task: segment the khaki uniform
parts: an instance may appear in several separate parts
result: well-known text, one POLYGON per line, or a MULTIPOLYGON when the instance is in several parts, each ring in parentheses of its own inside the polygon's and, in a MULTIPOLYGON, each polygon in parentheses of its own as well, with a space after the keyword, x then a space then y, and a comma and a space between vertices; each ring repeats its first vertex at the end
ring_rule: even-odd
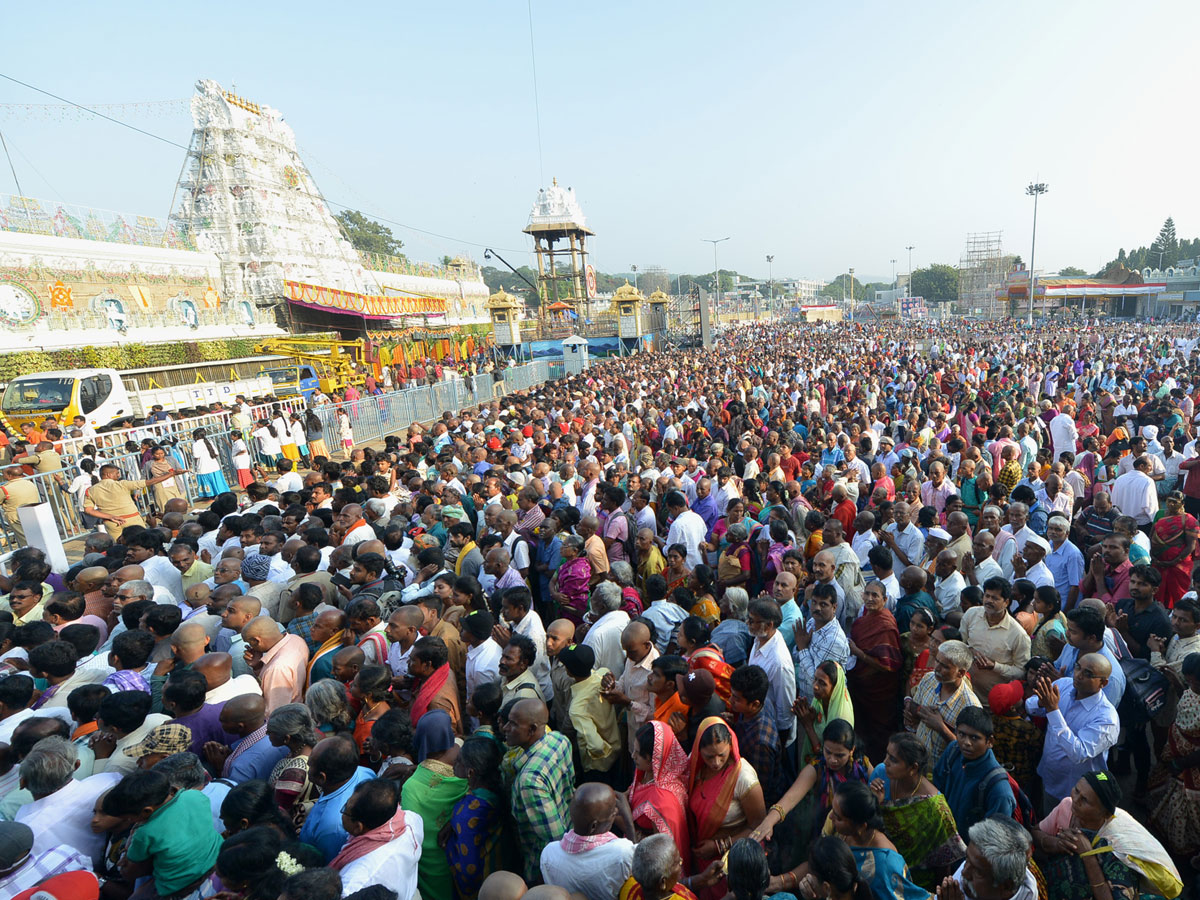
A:
POLYGON ((25 534, 17 513, 19 507, 37 504, 41 502, 39 492, 35 483, 25 478, 18 478, 13 480, 0 483, 0 505, 21 549, 26 546, 25 534))
POLYGON ((103 524, 107 532, 114 540, 119 537, 125 527, 132 525, 147 526, 131 497, 137 491, 145 489, 147 483, 143 480, 130 481, 109 479, 103 479, 86 490, 85 497, 85 504, 104 514, 116 517, 120 520, 115 522, 105 520, 103 524))
POLYGON ((26 464, 32 465, 37 473, 57 472, 62 470, 61 456, 53 450, 45 450, 37 453, 29 454, 21 461, 26 464))

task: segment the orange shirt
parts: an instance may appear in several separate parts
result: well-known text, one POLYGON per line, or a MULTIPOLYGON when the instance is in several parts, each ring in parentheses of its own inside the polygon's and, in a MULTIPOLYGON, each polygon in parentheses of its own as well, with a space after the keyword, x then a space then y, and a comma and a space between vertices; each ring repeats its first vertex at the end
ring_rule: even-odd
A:
POLYGON ((688 712, 688 706, 682 700, 678 692, 672 694, 666 702, 659 704, 656 699, 656 704, 652 719, 662 722, 670 727, 669 719, 673 713, 678 712, 682 714, 686 719, 688 712))

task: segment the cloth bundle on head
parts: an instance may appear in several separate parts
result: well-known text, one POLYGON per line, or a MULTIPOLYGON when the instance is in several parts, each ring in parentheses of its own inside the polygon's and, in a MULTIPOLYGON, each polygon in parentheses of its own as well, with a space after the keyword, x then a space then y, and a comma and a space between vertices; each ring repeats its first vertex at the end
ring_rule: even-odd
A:
POLYGON ((928 537, 941 540, 948 542, 952 539, 950 534, 946 530, 939 527, 933 527, 928 530, 928 537))
POLYGON ((1108 772, 1103 770, 1098 772, 1086 772, 1083 776, 1096 794, 1099 801, 1107 809, 1110 814, 1116 811, 1122 798, 1122 792, 1116 778, 1108 772))
POLYGON ((559 658, 567 672, 574 678, 583 678, 591 673, 595 664, 595 655, 593 650, 590 646, 573 644, 560 651, 559 658))
POLYGON ((244 559, 241 565, 241 574, 243 578, 258 581, 266 581, 270 567, 270 557, 260 554, 251 554, 244 559))
POLYGON ((189 750, 192 739, 190 727, 175 723, 165 723, 154 728, 148 732, 141 742, 124 750, 126 755, 137 758, 151 754, 169 755, 189 750))
POLYGON ((705 669, 696 669, 684 674, 676 675, 677 690, 685 699, 689 706, 702 707, 710 701, 716 689, 716 682, 712 673, 705 669))
POLYGON ((455 743, 452 721, 448 713, 441 709, 432 709, 422 715, 414 730, 413 741, 416 763, 419 764, 427 758, 444 752, 455 743))
POLYGON ((1024 700, 1024 686, 1022 680, 1014 680, 996 685, 988 692, 988 704, 993 714, 997 716, 1006 716, 1024 700))

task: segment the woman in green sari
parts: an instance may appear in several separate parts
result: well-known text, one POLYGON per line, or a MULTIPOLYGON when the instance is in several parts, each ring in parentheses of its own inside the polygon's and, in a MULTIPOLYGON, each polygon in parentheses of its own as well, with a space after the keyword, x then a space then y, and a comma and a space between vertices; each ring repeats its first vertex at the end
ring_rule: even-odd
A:
POLYGON ((840 719, 853 726, 855 721, 853 706, 847 687, 845 672, 841 665, 832 660, 826 660, 817 666, 814 676, 812 701, 802 699, 797 701, 795 711, 803 727, 805 737, 801 747, 799 762, 801 768, 819 756, 825 728, 828 722, 840 719))
POLYGON ((439 833, 450 821, 455 805, 467 792, 468 783, 465 778, 456 776, 454 767, 459 750, 455 742, 450 716, 444 710, 436 709, 424 713, 417 725, 413 738, 417 768, 404 784, 401 795, 401 806, 405 810, 421 816, 424 828, 421 857, 418 866, 418 889, 423 898, 445 898, 452 896, 453 886, 449 862, 439 843, 439 833))
POLYGON ((908 863, 912 880, 931 893, 965 856, 966 849, 946 799, 922 774, 928 769, 928 751, 914 735, 902 732, 889 738, 885 760, 873 769, 869 786, 879 802, 885 833, 908 863))

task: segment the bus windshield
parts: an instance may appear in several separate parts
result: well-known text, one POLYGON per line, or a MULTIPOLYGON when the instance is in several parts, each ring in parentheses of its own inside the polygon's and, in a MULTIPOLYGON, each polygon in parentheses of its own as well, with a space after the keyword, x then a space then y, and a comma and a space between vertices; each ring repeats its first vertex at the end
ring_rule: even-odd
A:
POLYGON ((280 368, 267 370, 266 374, 269 376, 273 384, 293 383, 297 381, 298 375, 298 367, 291 367, 287 368, 280 368))
POLYGON ((17 379, 10 383, 5 390, 0 407, 5 411, 36 410, 60 411, 66 408, 71 401, 74 378, 34 377, 17 379))

